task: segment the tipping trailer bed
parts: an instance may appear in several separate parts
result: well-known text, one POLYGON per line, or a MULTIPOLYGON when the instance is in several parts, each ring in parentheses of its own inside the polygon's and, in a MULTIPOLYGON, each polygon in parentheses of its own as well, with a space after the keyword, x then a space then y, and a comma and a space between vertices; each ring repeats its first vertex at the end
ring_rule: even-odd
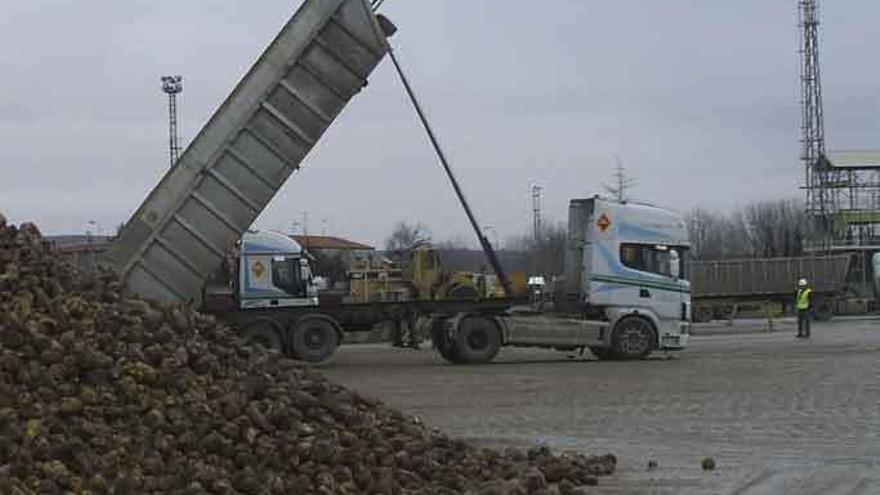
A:
POLYGON ((763 308, 764 314, 769 314, 766 303, 781 304, 783 312, 793 304, 797 281, 802 278, 809 280, 814 292, 813 300, 814 314, 821 319, 828 319, 835 311, 835 300, 845 293, 847 276, 851 255, 844 255, 786 258, 743 259, 693 262, 691 266, 692 308, 694 322, 704 322, 716 318, 728 319, 734 317, 742 307, 754 309, 763 308))
POLYGON ((221 266, 227 254, 303 160, 352 97, 367 84, 367 78, 389 50, 385 35, 367 0, 306 0, 221 106, 124 227, 104 259, 121 275, 127 290, 161 301, 202 303, 204 285, 221 266))

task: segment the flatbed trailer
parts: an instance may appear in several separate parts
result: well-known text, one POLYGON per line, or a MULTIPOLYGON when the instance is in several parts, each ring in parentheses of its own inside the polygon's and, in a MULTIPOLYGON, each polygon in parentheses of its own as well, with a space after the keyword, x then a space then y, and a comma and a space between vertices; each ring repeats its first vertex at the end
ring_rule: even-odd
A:
POLYGON ((445 334, 458 330, 459 322, 464 318, 475 320, 483 329, 487 326, 497 328, 500 339, 497 343, 488 342, 474 348, 491 352, 478 358, 472 356, 469 362, 483 362, 491 359, 500 347, 506 344, 504 331, 507 327, 507 317, 515 301, 508 299, 487 299, 483 300, 445 300, 353 303, 343 302, 320 303, 316 306, 262 308, 243 311, 232 309, 226 311, 215 309, 210 312, 223 321, 242 330, 245 334, 255 336, 262 344, 306 361, 319 362, 327 359, 353 334, 372 331, 380 324, 390 323, 402 334, 408 334, 415 344, 429 337, 435 348, 442 351, 451 345, 445 334))

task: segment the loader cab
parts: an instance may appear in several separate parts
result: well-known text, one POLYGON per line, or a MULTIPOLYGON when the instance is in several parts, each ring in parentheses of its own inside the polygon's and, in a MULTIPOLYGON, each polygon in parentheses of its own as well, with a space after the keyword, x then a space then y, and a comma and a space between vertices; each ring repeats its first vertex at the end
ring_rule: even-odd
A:
POLYGON ((282 234, 272 232, 252 231, 246 233, 242 238, 239 248, 238 277, 237 290, 240 309, 282 307, 317 306, 317 292, 312 273, 309 256, 297 242, 282 234))

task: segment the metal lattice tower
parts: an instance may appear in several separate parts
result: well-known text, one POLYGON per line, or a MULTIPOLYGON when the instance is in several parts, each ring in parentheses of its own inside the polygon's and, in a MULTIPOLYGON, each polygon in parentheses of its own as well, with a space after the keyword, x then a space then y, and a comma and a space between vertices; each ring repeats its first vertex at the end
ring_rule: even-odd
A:
POLYGON ((177 95, 183 91, 182 76, 163 76, 161 79, 163 92, 167 94, 168 98, 169 112, 169 140, 170 166, 174 167, 180 156, 180 149, 178 133, 177 100, 177 95))
POLYGON ((880 236, 880 169, 875 165, 877 153, 826 151, 820 62, 819 57, 819 34, 820 20, 818 0, 798 0, 801 30, 803 35, 801 51, 802 127, 802 159, 805 172, 806 210, 813 220, 809 250, 826 251, 830 249, 877 244, 880 236))
POLYGON ((801 158, 804 162, 807 211, 817 217, 824 219, 836 209, 834 193, 829 190, 829 173, 820 169, 818 165, 825 152, 825 140, 821 82, 821 73, 819 59, 819 16, 817 0, 799 0, 800 24, 803 36, 801 51, 802 59, 801 75, 802 105, 802 151, 801 158))

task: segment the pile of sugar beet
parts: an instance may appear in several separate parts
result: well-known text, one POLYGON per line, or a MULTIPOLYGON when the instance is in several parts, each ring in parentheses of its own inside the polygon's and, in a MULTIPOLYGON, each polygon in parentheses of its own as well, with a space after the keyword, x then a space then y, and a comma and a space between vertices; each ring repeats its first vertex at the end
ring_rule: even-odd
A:
POLYGON ((544 447, 498 451, 473 447, 428 428, 415 419, 333 383, 300 364, 270 352, 241 344, 231 331, 208 316, 180 307, 165 306, 122 295, 114 274, 84 275, 59 259, 34 225, 10 226, 0 214, 0 493, 182 494, 433 493, 515 494, 520 493, 587 493, 585 486, 596 484, 598 476, 612 473, 616 462, 613 456, 587 457, 575 454, 554 455, 544 447))

